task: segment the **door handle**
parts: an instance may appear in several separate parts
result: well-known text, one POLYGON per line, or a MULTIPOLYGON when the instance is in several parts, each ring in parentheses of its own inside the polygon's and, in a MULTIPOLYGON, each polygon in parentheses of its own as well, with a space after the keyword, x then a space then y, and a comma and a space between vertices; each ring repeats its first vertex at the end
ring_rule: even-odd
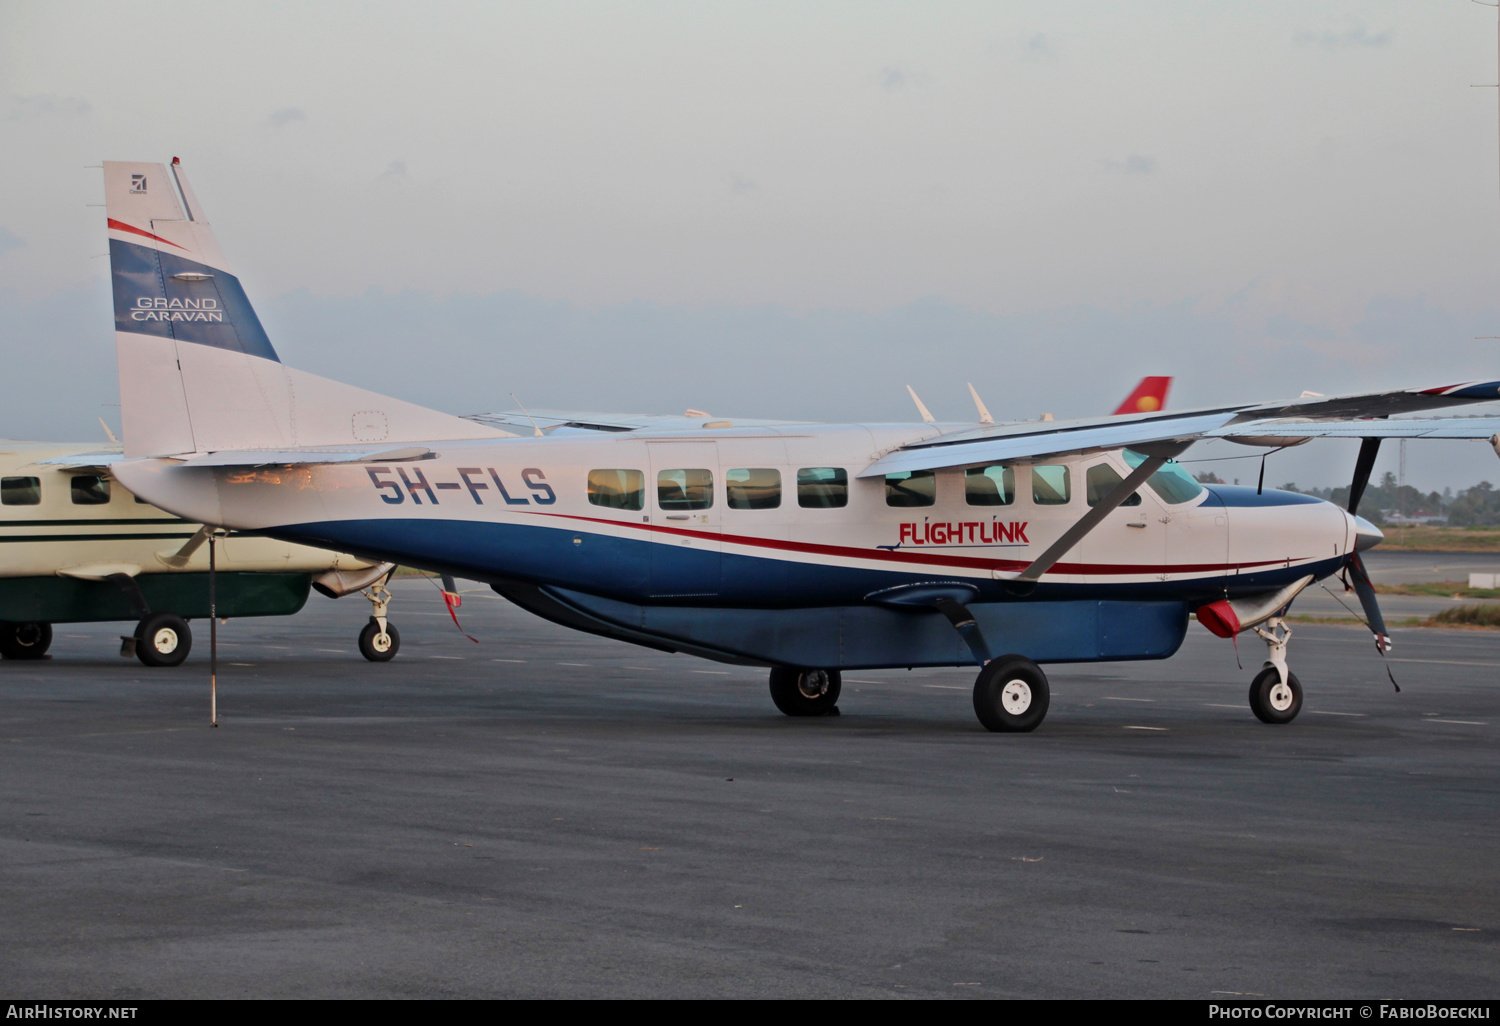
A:
POLYGON ((664 519, 671 520, 690 520, 691 516, 684 514, 678 514, 676 515, 666 515, 664 519))

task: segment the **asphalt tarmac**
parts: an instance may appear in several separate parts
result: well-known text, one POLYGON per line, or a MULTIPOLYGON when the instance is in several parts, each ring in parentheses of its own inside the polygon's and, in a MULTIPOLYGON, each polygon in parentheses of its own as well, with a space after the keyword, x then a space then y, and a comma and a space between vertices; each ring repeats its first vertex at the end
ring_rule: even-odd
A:
POLYGON ((1148 997, 1494 997, 1500 990, 1500 755, 1500 632, 1400 631, 1391 667, 1404 690, 1396 695, 1363 628, 1299 626, 1290 655, 1309 697, 1300 719, 1286 728, 1258 724, 1244 700, 1263 647, 1241 638, 1242 671, 1230 645, 1193 626, 1182 652, 1169 662, 1048 667, 1055 688, 1049 719, 1032 735, 988 735, 973 718, 969 669, 849 673, 838 718, 788 720, 771 707, 763 673, 628 647, 555 628, 477 590, 460 613, 478 645, 457 634, 430 582, 400 581, 393 611, 405 644, 394 663, 369 665, 354 650, 364 601, 314 599, 298 618, 236 621, 223 628, 219 729, 208 728, 207 625, 184 667, 155 671, 116 657, 118 625, 59 627, 51 661, 0 666, 0 997, 1148 997))

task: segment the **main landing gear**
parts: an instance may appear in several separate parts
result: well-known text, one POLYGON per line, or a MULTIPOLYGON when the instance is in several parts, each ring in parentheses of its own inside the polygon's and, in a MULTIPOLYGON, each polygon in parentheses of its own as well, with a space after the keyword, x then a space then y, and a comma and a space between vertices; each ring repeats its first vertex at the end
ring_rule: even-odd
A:
POLYGON ((1292 631, 1280 617, 1271 617, 1264 626, 1252 628, 1268 645, 1268 657, 1263 669, 1254 678, 1249 691, 1249 704, 1256 717, 1266 724, 1286 724, 1294 720, 1302 708, 1303 694, 1300 682, 1287 668, 1286 651, 1292 631))
POLYGON ((385 662, 395 658, 400 646, 400 636, 394 625, 390 624, 387 615, 388 604, 392 596, 382 581, 362 591, 372 606, 372 614, 368 622, 359 634, 358 644, 361 654, 368 660, 374 662, 385 662))
POLYGON ((770 690, 772 699, 777 708, 786 715, 796 717, 823 716, 836 716, 840 714, 837 705, 841 689, 840 671, 778 667, 770 671, 770 690))
POLYGON ((0 657, 10 660, 34 660, 44 658, 52 640, 52 629, 49 623, 40 622, 0 623, 0 657))
POLYGON ((989 661, 981 669, 974 686, 973 701, 975 713, 983 726, 993 732, 1028 732, 1037 728, 1045 717, 1050 703, 1050 691, 1046 675, 1036 663, 1020 655, 1007 655, 989 661))

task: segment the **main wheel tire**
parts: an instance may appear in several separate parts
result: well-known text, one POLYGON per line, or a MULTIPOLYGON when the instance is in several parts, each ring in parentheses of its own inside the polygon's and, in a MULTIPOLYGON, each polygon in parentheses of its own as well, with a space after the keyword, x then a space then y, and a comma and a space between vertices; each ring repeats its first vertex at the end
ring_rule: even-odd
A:
POLYGON ((400 647, 400 635, 394 625, 387 621, 386 630, 383 636, 376 620, 372 617, 360 633, 358 641, 359 650, 366 659, 373 662, 387 662, 395 657, 400 647))
POLYGON ((801 669, 779 667, 771 670, 769 683, 772 700, 778 709, 786 715, 797 717, 838 715, 837 702, 841 689, 841 678, 838 670, 801 669))
POLYGON ((136 656, 143 664, 153 667, 171 667, 179 665, 187 658, 192 646, 192 635, 187 623, 182 617, 170 612, 157 612, 149 614, 140 621, 134 634, 137 640, 136 656))
POLYGON ((0 657, 13 660, 32 660, 44 658, 53 637, 51 624, 42 622, 0 623, 0 657))
POLYGON ((1272 666, 1267 666, 1254 678, 1249 691, 1249 704, 1256 717, 1266 724, 1286 724, 1294 720, 1300 711, 1303 701, 1303 692, 1297 677, 1289 671, 1286 684, 1282 685, 1278 670, 1272 666))
POLYGON ((1050 691, 1046 675, 1036 663, 1019 655, 1008 655, 993 660, 982 668, 975 682, 973 699, 976 715, 985 728, 994 732, 1028 732, 1034 730, 1046 716, 1050 702, 1050 691))

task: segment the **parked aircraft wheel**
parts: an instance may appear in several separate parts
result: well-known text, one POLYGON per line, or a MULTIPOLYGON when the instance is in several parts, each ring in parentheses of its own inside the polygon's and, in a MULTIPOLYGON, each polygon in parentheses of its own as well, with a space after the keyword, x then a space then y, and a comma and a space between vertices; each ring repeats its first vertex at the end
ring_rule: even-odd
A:
POLYGON ((385 662, 394 658, 400 648, 400 634, 388 620, 386 630, 383 635, 376 620, 372 617, 360 633, 358 643, 361 654, 368 660, 374 662, 385 662))
POLYGON ((13 660, 42 659, 52 642, 52 629, 50 624, 38 622, 0 624, 0 657, 13 660))
POLYGON ((1267 666, 1255 677, 1249 689, 1249 704, 1257 718, 1267 724, 1283 724, 1291 722, 1299 714, 1303 701, 1303 694, 1300 683, 1294 674, 1288 673, 1286 684, 1282 684, 1276 667, 1267 666))
POLYGON ((786 715, 799 717, 810 716, 838 715, 837 702, 841 689, 841 677, 837 670, 804 669, 777 667, 770 671, 770 690, 773 701, 777 708, 786 715))
POLYGON ((974 708, 977 716, 986 729, 996 732, 1028 732, 1035 729, 1044 719, 1050 703, 1049 685, 1045 674, 1035 662, 1018 655, 1008 655, 993 660, 984 666, 976 680, 973 697, 974 708))
POLYGON ((175 613, 167 612, 150 613, 140 621, 134 634, 137 640, 136 656, 143 664, 153 667, 170 667, 179 665, 188 657, 192 642, 191 632, 186 621, 175 613))

